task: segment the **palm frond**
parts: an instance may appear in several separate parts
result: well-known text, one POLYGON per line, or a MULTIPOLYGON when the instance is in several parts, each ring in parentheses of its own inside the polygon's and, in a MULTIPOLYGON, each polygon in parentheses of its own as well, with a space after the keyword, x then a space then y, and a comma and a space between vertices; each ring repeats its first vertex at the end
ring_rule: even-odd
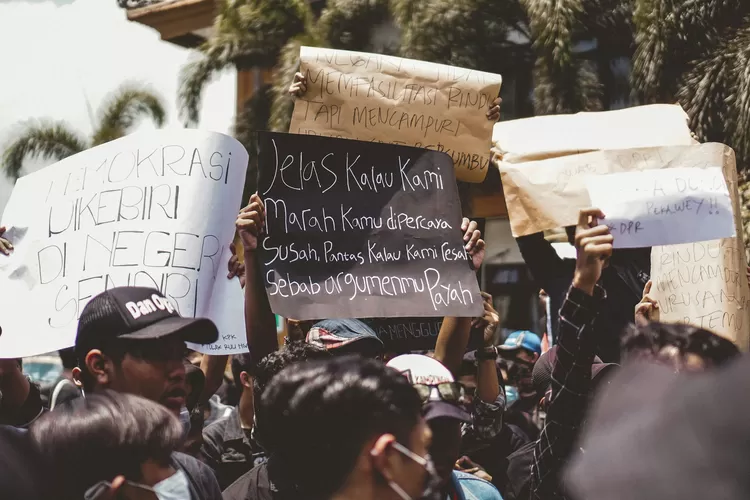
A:
POLYGON ((6 147, 3 156, 3 168, 7 176, 12 179, 19 179, 24 163, 27 158, 34 158, 60 160, 67 157, 85 150, 88 146, 82 138, 66 124, 62 122, 33 122, 22 125, 16 137, 6 147))
POLYGON ((204 88, 214 77, 220 71, 233 63, 232 55, 229 51, 222 53, 212 50, 204 55, 199 59, 183 66, 180 73, 180 87, 178 93, 178 101, 179 115, 185 126, 193 126, 198 123, 200 116, 200 107, 204 88))
POLYGON ((602 89, 596 74, 589 61, 573 61, 567 68, 552 76, 548 73, 549 69, 555 70, 556 68, 543 58, 539 58, 534 68, 534 111, 538 115, 572 113, 583 111, 598 111, 603 108, 601 99, 602 89))
POLYGON ((368 49, 371 41, 373 28, 387 20, 389 12, 387 0, 329 0, 321 15, 318 24, 322 38, 326 40, 331 48, 360 51, 368 49))
POLYGON ((139 119, 148 117, 159 127, 164 125, 166 118, 166 112, 160 97, 147 90, 133 86, 125 86, 112 94, 101 108, 101 114, 97 128, 93 135, 92 140, 93 145, 97 145, 125 136, 139 119))
POLYGON ((274 69, 273 84, 272 92, 273 96, 269 126, 272 131, 288 132, 294 105, 294 101, 288 93, 288 89, 292 82, 295 74, 299 68, 300 47, 304 46, 323 47, 323 42, 315 32, 308 32, 289 41, 281 51, 278 63, 274 69))

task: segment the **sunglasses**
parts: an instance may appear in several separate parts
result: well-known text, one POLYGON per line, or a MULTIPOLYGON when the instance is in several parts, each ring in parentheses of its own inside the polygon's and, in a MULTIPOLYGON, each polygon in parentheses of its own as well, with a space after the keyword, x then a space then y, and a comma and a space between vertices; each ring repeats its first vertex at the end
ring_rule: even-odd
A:
POLYGON ((438 384, 414 384, 413 386, 416 390, 423 404, 432 401, 444 401, 459 404, 464 402, 465 398, 465 391, 463 386, 457 382, 446 382, 438 384))

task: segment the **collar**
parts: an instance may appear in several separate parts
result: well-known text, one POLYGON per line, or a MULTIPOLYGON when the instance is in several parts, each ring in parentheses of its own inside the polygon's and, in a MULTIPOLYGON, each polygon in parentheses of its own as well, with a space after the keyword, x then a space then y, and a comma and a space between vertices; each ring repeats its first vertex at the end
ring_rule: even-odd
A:
POLYGON ((226 419, 226 424, 222 436, 223 442, 234 441, 244 441, 249 447, 250 443, 241 426, 240 416, 238 407, 234 407, 230 415, 226 419))
POLYGON ((460 485, 458 476, 454 471, 451 475, 450 489, 448 493, 448 500, 467 500, 460 485))

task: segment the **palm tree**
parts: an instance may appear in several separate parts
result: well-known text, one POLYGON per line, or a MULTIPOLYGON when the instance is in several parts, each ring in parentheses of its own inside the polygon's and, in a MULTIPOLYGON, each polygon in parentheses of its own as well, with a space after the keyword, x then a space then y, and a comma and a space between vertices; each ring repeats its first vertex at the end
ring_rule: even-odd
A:
POLYGON ((164 125, 166 114, 161 99, 146 90, 133 86, 124 86, 112 94, 101 108, 98 122, 89 141, 76 131, 70 129, 68 125, 60 121, 38 120, 22 124, 17 136, 7 146, 2 158, 2 165, 8 178, 16 180, 20 177, 25 159, 33 157, 58 161, 94 146, 125 136, 141 118, 148 117, 159 127, 164 125))

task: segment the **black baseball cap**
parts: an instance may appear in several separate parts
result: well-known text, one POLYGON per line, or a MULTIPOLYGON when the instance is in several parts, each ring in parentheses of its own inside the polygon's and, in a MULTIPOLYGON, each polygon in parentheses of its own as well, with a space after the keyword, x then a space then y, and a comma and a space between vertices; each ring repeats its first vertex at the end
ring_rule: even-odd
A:
POLYGON ((75 349, 80 360, 90 351, 113 339, 134 339, 138 340, 159 339, 177 334, 182 340, 198 344, 208 344, 218 340, 218 330, 214 323, 206 318, 188 318, 180 316, 173 303, 157 290, 145 287, 117 287, 108 290, 92 298, 82 312, 78 325, 75 349))

